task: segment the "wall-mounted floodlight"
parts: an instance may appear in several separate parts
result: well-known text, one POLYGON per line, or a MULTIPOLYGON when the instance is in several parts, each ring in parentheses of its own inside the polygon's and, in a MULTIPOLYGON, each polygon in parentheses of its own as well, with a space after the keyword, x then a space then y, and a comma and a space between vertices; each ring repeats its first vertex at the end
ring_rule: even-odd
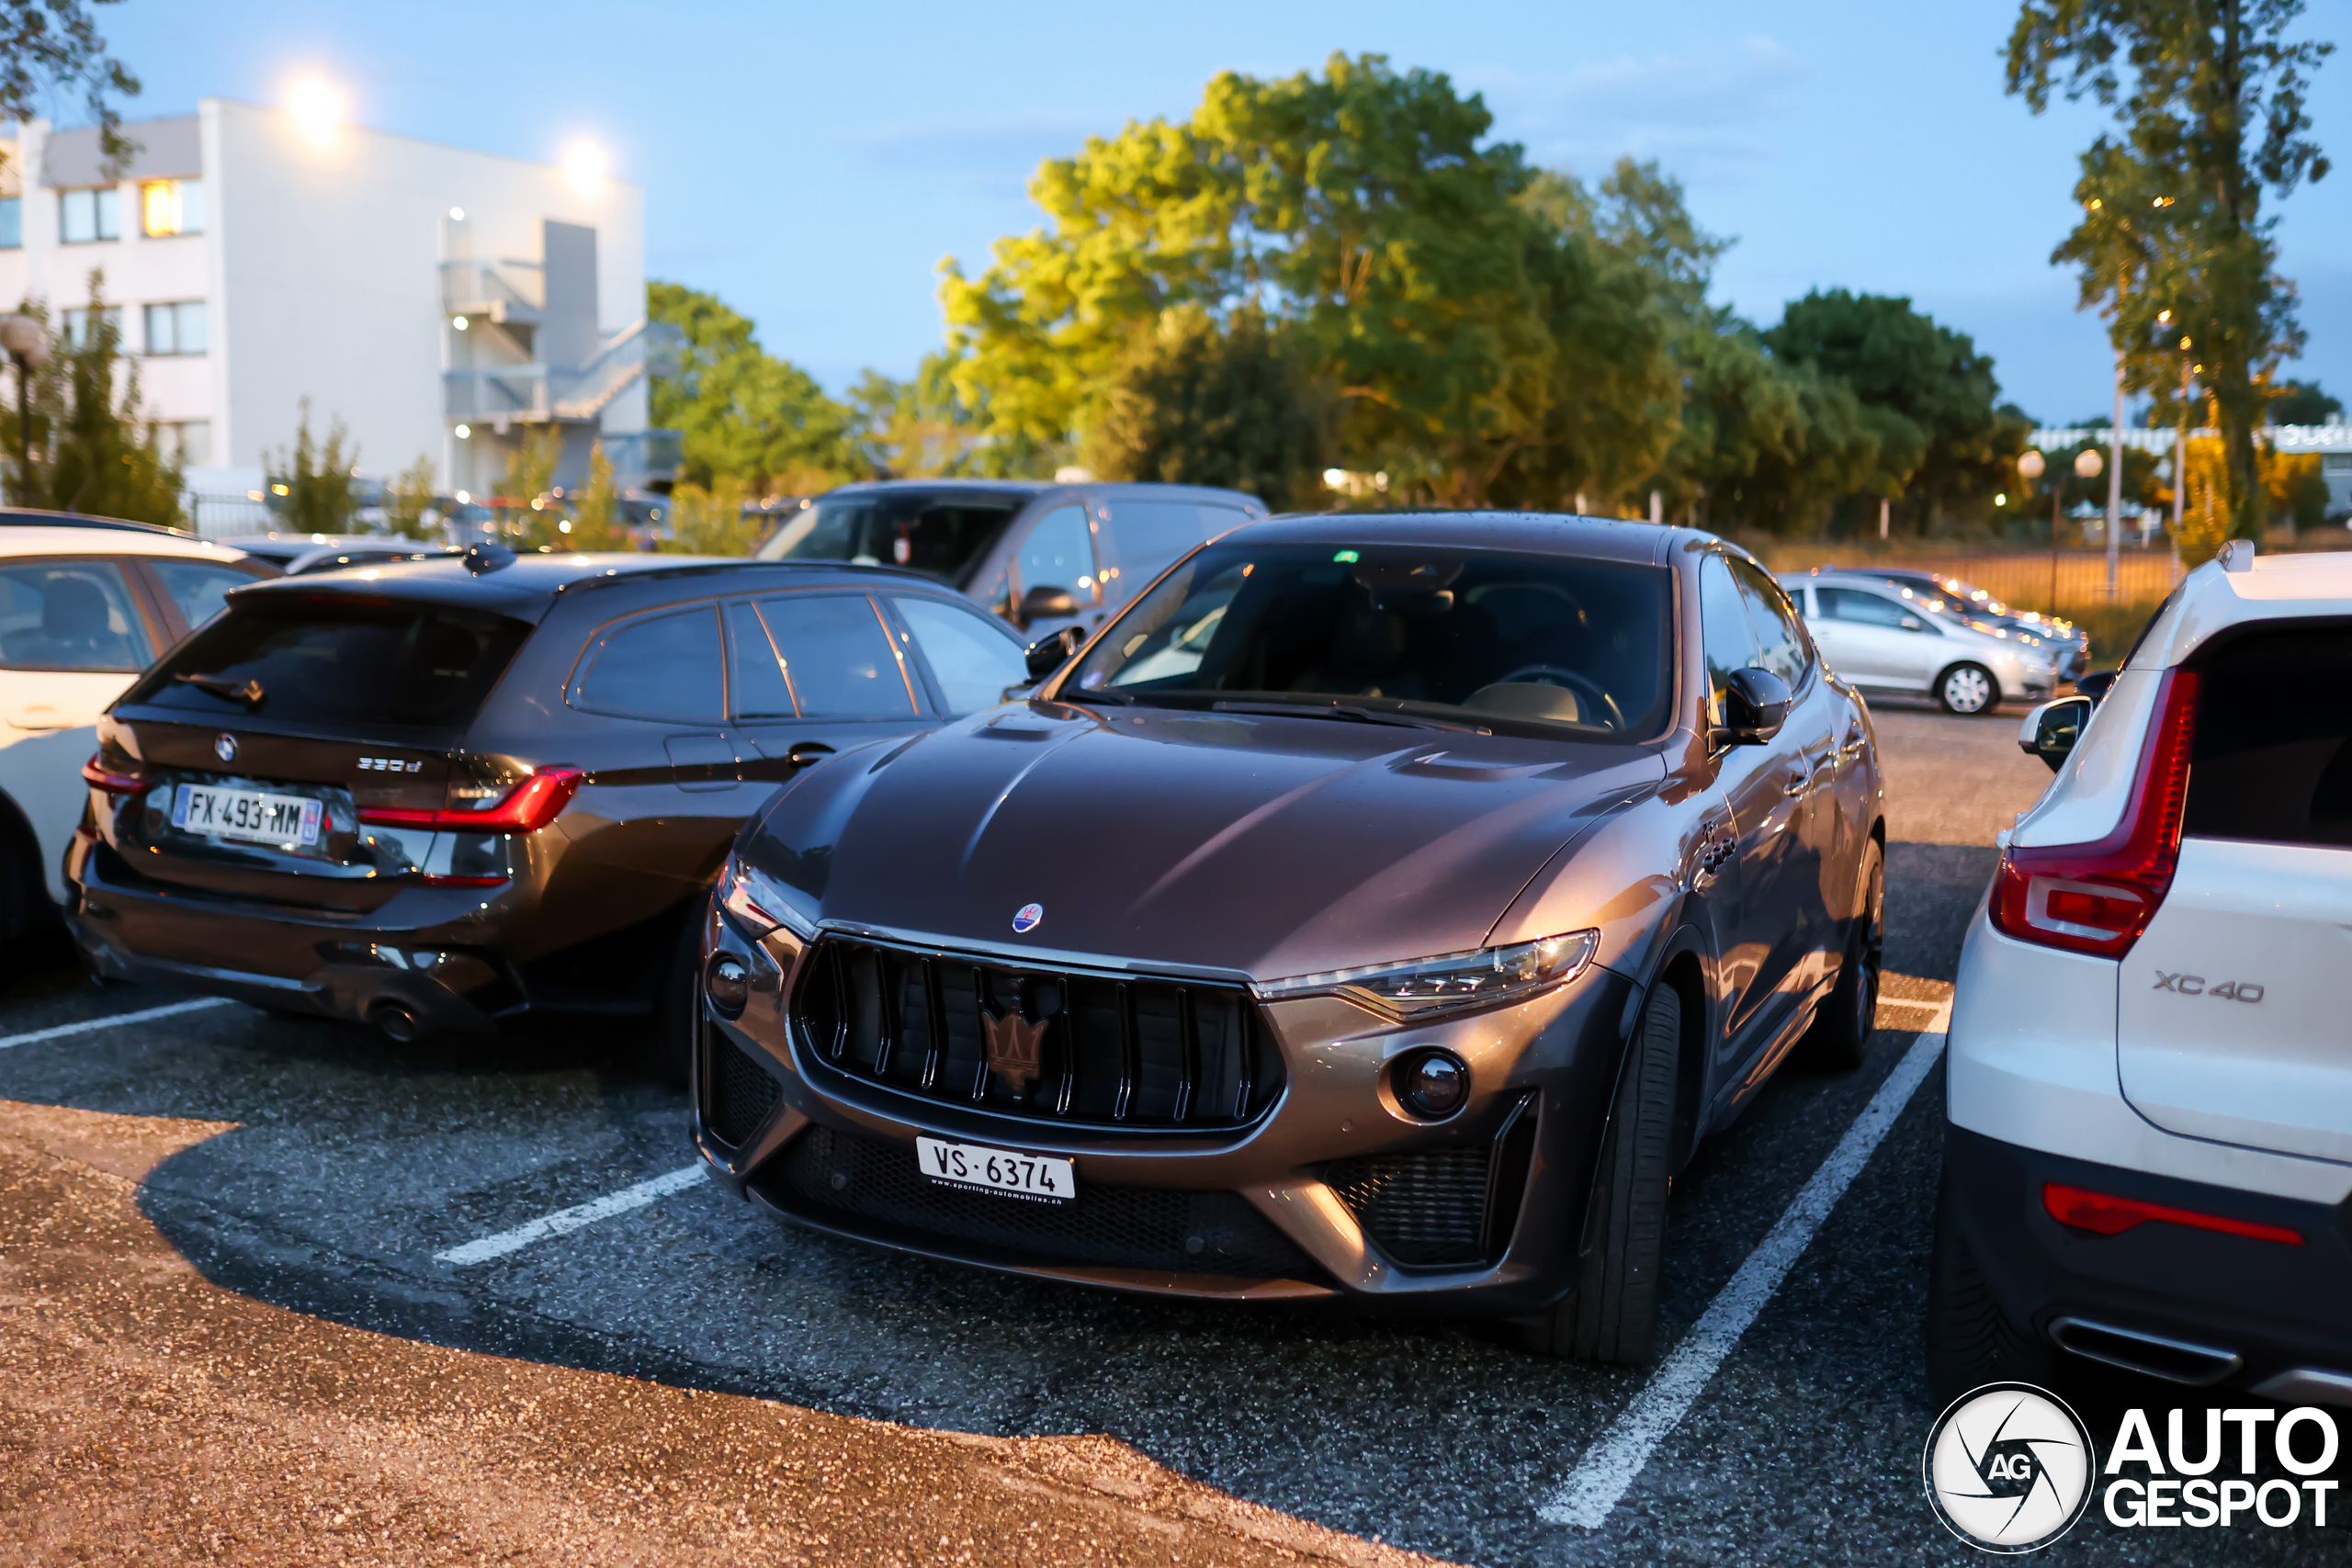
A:
POLYGON ((310 75, 297 79, 287 93, 286 108, 302 137, 315 146, 329 145, 337 139, 346 118, 346 100, 342 91, 322 77, 310 75))
POLYGON ((579 194, 585 196, 598 194, 608 175, 608 160, 604 151, 593 141, 580 141, 572 143, 563 152, 561 166, 568 184, 579 194))

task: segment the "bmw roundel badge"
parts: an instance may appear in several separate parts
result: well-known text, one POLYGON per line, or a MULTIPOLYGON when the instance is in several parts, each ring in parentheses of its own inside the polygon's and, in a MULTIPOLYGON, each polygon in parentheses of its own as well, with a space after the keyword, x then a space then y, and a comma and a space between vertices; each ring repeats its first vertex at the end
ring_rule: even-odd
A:
POLYGON ((224 732, 218 736, 213 744, 213 750, 220 760, 224 763, 232 761, 237 754, 238 743, 233 736, 224 732))
POLYGON ((1042 921, 1044 911, 1041 904, 1034 902, 1023 905, 1016 912, 1012 920, 1012 929, 1018 933, 1026 933, 1036 928, 1042 921))

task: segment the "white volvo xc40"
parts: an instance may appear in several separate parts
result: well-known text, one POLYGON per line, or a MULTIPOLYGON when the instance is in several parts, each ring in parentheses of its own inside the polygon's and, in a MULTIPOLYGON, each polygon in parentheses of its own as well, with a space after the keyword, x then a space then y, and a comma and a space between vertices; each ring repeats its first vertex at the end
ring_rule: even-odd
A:
POLYGON ((2046 1382, 2071 1353, 2188 1384, 2244 1388, 2287 1403, 2352 1403, 2352 554, 2262 558, 2242 542, 2179 584, 2098 700, 2070 696, 2035 710, 2019 741, 2058 770, 2045 795, 2018 819, 1963 947, 1949 1039, 1947 1138, 1927 1331, 1930 1382, 1949 1392, 2005 1377, 2046 1382))

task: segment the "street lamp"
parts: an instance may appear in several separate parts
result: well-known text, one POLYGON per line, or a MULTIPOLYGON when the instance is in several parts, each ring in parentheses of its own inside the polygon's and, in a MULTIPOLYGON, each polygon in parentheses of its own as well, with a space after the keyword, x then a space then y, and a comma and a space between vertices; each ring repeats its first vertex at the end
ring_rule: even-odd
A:
POLYGON ((16 500, 19 505, 30 502, 32 435, 28 389, 31 372, 51 357, 47 331, 40 319, 22 313, 0 314, 0 350, 5 350, 16 367, 19 429, 19 467, 16 500))

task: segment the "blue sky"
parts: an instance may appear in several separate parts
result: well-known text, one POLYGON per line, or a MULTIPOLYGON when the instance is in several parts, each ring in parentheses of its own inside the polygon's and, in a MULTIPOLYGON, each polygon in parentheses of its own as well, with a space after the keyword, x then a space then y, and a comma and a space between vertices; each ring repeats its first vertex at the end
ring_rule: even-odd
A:
MULTIPOLYGON (((1442 71, 1487 97, 1500 136, 1523 142, 1537 160, 1597 175, 1621 152, 1657 158, 1685 181, 1702 223, 1739 241, 1717 270, 1717 296, 1760 321, 1815 286, 1903 294, 1993 354, 2006 393, 2041 419, 2081 418, 2107 406, 2109 369, 2100 322, 2074 310, 2075 281, 2046 258, 2071 221, 2075 158, 2099 125, 2093 107, 2060 106, 2038 118, 2002 93, 1999 58, 2015 5, 1970 0, 1931 6, 1839 0, 1766 6, 1699 0, 1642 5, 1492 0, 1475 8, 1381 0, 1315 5, 1214 0, 1148 8, 1056 3, 841 5, 407 0, 367 7, 268 0, 130 0, 100 9, 109 42, 147 84, 133 114, 184 113, 205 95, 277 103, 292 76, 314 69, 343 84, 363 124, 550 162, 576 136, 607 146, 616 173, 647 187, 650 271, 717 292, 757 321, 763 343, 840 388, 868 364, 902 376, 941 338, 934 268, 948 254, 979 265, 992 240, 1039 222, 1023 187, 1035 164, 1134 118, 1186 114, 1218 70, 1287 75, 1342 49, 1442 71)), ((2323 68, 2312 105, 2317 134, 2344 169, 2279 205, 2285 271, 2299 281, 2311 344, 2296 372, 2352 395, 2352 52, 2323 68)), ((2340 26, 2336 0, 2321 0, 2306 27, 2340 26)))

